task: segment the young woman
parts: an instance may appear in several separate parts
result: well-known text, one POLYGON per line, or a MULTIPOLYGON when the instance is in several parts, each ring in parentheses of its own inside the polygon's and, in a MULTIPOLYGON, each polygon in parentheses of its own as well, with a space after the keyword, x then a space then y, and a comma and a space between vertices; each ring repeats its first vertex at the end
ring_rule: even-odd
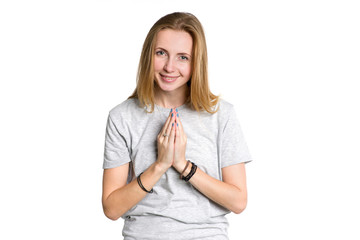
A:
POLYGON ((206 42, 202 26, 196 17, 188 13, 173 13, 160 18, 150 30, 145 40, 140 60, 136 89, 128 99, 111 110, 107 122, 104 159, 103 191, 102 202, 105 215, 114 221, 120 217, 125 219, 123 234, 125 240, 136 239, 166 240, 185 239, 228 239, 227 232, 228 223, 225 216, 229 212, 240 213, 245 209, 247 202, 246 176, 244 163, 252 161, 232 105, 212 94, 208 86, 206 42))

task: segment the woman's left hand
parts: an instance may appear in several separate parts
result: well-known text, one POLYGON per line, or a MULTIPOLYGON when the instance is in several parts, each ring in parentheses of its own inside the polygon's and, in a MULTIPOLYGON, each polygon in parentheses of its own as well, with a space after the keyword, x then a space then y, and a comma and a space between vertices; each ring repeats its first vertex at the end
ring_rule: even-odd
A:
POLYGON ((174 157, 173 166, 178 172, 182 172, 184 168, 186 165, 187 161, 185 157, 186 147, 187 141, 187 137, 185 133, 180 119, 179 114, 176 115, 175 124, 176 125, 175 132, 174 157))

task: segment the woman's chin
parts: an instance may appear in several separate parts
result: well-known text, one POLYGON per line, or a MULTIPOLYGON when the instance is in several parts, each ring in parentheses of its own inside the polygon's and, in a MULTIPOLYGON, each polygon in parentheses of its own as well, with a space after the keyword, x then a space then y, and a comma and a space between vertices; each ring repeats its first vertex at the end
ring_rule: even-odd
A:
POLYGON ((165 83, 160 80, 161 81, 156 81, 156 87, 158 91, 169 93, 177 91, 177 90, 182 91, 187 91, 183 88, 187 88, 187 86, 186 82, 183 84, 179 86, 179 83, 165 83))
POLYGON ((175 90, 176 88, 176 86, 172 84, 166 83, 157 83, 157 86, 158 90, 165 92, 171 92, 175 90))

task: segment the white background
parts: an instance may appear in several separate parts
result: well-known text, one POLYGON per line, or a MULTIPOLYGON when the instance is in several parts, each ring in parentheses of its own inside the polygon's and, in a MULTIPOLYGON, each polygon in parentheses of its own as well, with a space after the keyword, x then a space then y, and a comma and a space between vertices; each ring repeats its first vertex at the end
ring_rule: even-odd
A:
POLYGON ((0 2, 0 161, 0 197, 1 239, 121 239, 122 220, 113 222, 103 215, 101 205, 102 162, 106 120, 108 111, 131 94, 135 86, 135 77, 143 41, 152 24, 163 15, 176 11, 186 11, 195 14, 203 24, 208 43, 211 90, 234 104, 254 160, 247 167, 249 200, 247 208, 241 215, 229 214, 231 239, 360 239, 359 227, 360 217, 359 175, 360 147, 359 84, 360 76, 360 9, 356 1, 322 1, 318 0, 288 1, 194 1, 96 1, 92 0, 32 1, 5 0, 0 2))

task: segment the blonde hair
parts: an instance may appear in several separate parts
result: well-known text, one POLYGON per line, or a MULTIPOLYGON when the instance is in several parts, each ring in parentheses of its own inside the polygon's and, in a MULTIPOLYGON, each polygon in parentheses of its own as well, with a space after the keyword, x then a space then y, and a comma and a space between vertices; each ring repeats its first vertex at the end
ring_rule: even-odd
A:
POLYGON ((207 50, 205 36, 201 23, 195 16, 189 13, 175 12, 176 13, 169 14, 159 19, 152 27, 148 33, 143 45, 142 51, 138 68, 137 79, 137 86, 133 93, 129 98, 137 98, 142 106, 146 106, 147 108, 151 107, 150 113, 154 111, 154 87, 155 82, 154 77, 154 52, 157 34, 162 30, 169 29, 180 31, 184 31, 190 34, 193 40, 192 67, 192 76, 188 82, 189 90, 190 90, 187 102, 191 107, 197 111, 201 111, 204 110, 210 113, 214 113, 219 109, 214 109, 220 98, 210 92, 208 80, 208 73, 207 50))

